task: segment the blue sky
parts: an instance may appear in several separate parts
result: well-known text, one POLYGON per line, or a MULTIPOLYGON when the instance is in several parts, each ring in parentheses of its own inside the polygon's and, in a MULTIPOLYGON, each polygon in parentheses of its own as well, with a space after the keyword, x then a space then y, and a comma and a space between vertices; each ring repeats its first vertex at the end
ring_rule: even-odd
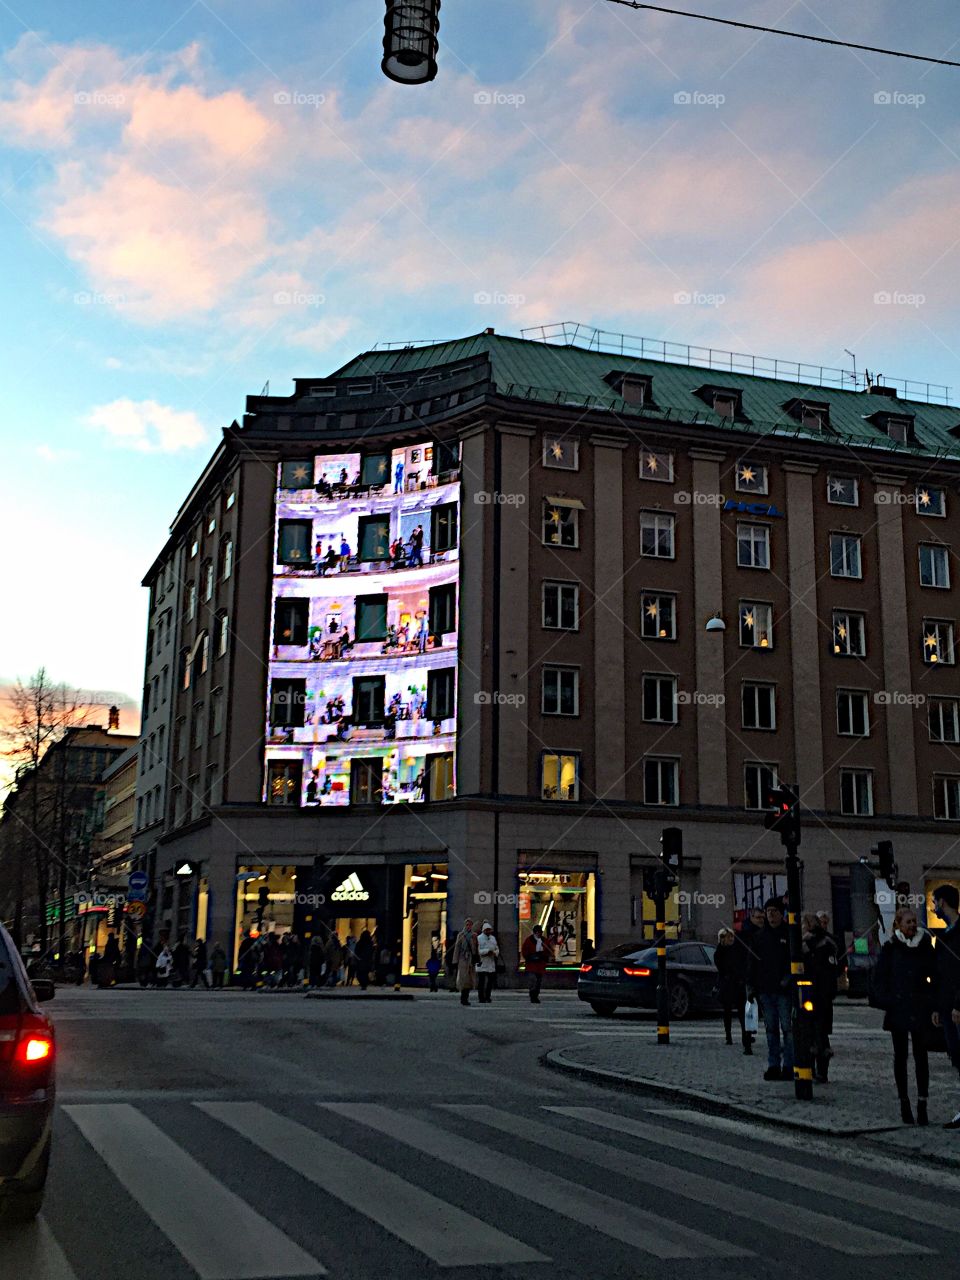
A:
MULTIPOLYGON (((427 88, 396 87, 381 76, 382 0, 256 0, 144 5, 33 2, 0 7, 0 238, 5 304, 0 313, 3 382, 0 585, 8 624, 0 632, 0 683, 45 662, 56 677, 83 687, 139 694, 145 609, 140 579, 164 540, 169 522, 224 426, 242 413, 245 395, 329 370, 379 340, 430 338, 569 320, 679 341, 844 366, 854 350, 860 367, 953 385, 960 399, 957 337, 960 187, 959 72, 772 38, 581 0, 444 0, 440 76, 427 88)), ((960 59, 955 6, 945 0, 909 7, 887 0, 822 4, 701 0, 704 12, 960 59)))

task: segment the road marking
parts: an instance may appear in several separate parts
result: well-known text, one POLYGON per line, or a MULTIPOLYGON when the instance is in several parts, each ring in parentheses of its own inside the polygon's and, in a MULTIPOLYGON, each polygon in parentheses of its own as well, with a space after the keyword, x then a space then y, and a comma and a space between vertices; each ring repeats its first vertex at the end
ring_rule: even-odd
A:
POLYGON ((748 1250, 664 1220, 654 1214, 586 1188, 542 1168, 504 1154, 415 1117, 377 1104, 331 1102, 318 1104, 328 1110, 369 1127, 453 1167, 468 1177, 476 1178, 659 1258, 730 1257, 752 1256, 748 1250))
MULTIPOLYGON (((842 1253, 871 1256, 933 1253, 927 1247, 813 1210, 737 1186, 735 1197, 722 1197, 723 1181, 620 1150, 615 1156, 604 1144, 566 1134, 557 1136, 564 1149, 606 1167, 641 1174, 643 1179, 668 1191, 752 1220, 789 1234, 801 1234, 842 1253)), ((717 1144, 591 1107, 549 1106, 546 1110, 624 1135, 639 1137, 666 1149, 678 1149, 755 1173, 764 1173, 780 1182, 834 1194, 871 1207, 882 1207, 869 1198, 859 1199, 842 1179, 811 1170, 802 1170, 766 1156, 725 1151, 717 1144)), ((929 1221, 930 1204, 916 1199, 911 1209, 894 1210, 909 1216, 925 1208, 919 1222, 929 1221)), ((904 1205, 906 1198, 888 1194, 887 1201, 904 1205)), ((461 1110, 484 1111, 488 1108, 457 1108, 461 1110)), ((539 1128, 535 1121, 523 1123, 539 1128)), ((485 1123, 492 1123, 483 1116, 478 1116, 485 1123)))
POLYGON ((550 1261, 545 1255, 454 1206, 443 1201, 396 1174, 378 1166, 301 1125, 255 1102, 197 1103, 197 1108, 236 1132, 344 1204, 376 1222, 386 1230, 442 1266, 490 1266, 550 1261))
POLYGON ((26 1227, 5 1231, 0 1235, 0 1254, 2 1258, 4 1274, 29 1280, 78 1280, 46 1221, 42 1217, 34 1223, 26 1227))
POLYGON ((203 1168, 194 1159, 133 1106, 124 1103, 68 1106, 63 1109, 132 1198, 139 1204, 203 1280, 266 1280, 277 1275, 295 1277, 326 1275, 325 1268, 203 1168))

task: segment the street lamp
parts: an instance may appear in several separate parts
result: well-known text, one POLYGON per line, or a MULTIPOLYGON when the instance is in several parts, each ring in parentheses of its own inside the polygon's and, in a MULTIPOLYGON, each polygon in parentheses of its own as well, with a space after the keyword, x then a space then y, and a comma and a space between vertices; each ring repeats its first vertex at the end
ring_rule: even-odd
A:
POLYGON ((721 614, 718 612, 710 618, 709 618, 705 625, 705 632, 724 632, 727 628, 721 614))
POLYGON ((386 0, 385 31, 383 42, 384 54, 381 65, 385 75, 396 82, 407 84, 424 84, 436 78, 438 67, 437 63, 440 0, 386 0))

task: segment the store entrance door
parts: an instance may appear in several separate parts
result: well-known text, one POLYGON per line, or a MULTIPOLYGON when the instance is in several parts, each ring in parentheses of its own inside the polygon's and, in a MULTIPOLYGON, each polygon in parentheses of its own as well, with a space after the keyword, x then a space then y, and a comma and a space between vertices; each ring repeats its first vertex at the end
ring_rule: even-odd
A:
POLYGON ((377 930, 377 917, 338 917, 335 922, 335 931, 340 940, 341 944, 345 944, 348 937, 353 936, 354 939, 358 939, 363 931, 367 930, 374 936, 377 930))

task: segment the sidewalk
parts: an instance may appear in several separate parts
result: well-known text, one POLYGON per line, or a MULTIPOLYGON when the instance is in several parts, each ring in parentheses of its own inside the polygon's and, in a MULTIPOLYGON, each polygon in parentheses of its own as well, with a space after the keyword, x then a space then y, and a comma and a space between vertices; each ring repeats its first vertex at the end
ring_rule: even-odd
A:
MULTIPOLYGON (((835 1055, 830 1066, 830 1084, 814 1086, 814 1102, 797 1102, 792 1083, 769 1083, 761 1079, 766 1065, 766 1047, 762 1027, 751 1057, 744 1056, 738 1041, 726 1047, 720 1028, 708 1021, 672 1025, 670 1046, 658 1046, 653 1022, 598 1020, 578 1042, 547 1052, 546 1065, 616 1087, 633 1089, 706 1110, 822 1134, 870 1139, 906 1154, 912 1152, 939 1163, 960 1167, 960 1132, 944 1131, 941 1126, 960 1106, 957 1076, 943 1053, 931 1054, 930 1127, 902 1126, 892 1075, 892 1052, 888 1035, 864 1028, 840 1030, 833 1037, 835 1055)), ((915 1098, 911 1061, 911 1096, 915 1098)))

